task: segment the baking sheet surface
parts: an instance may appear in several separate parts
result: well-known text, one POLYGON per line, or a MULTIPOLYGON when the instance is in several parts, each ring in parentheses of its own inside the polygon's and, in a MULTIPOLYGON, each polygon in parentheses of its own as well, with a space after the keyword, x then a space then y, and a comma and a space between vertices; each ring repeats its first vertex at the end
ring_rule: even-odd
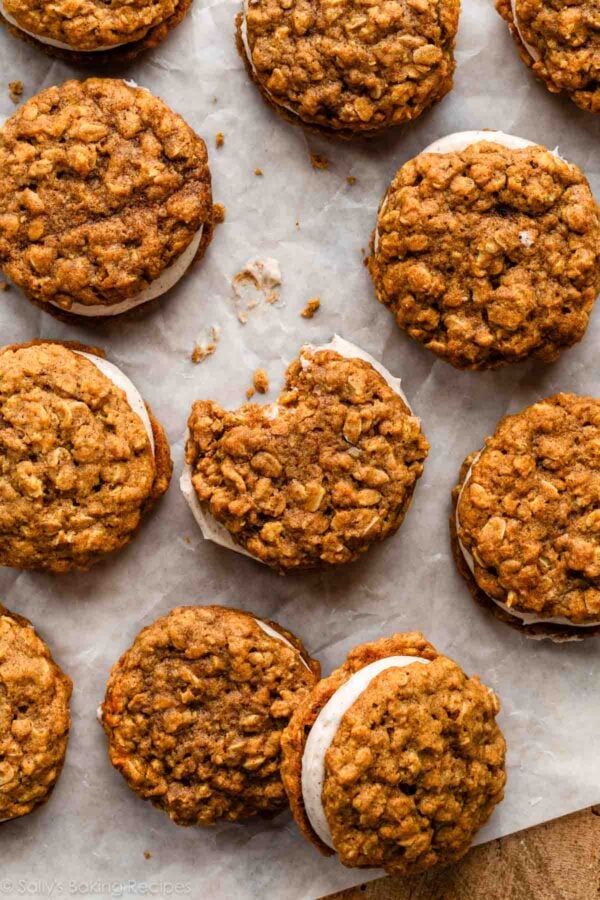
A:
MULTIPOLYGON (((135 321, 71 328, 36 310, 13 289, 0 295, 0 329, 3 345, 46 336, 100 344, 142 391, 171 440, 176 471, 170 491, 129 549, 89 572, 62 577, 0 570, 0 596, 8 607, 31 618, 74 683, 73 728, 65 770, 50 803, 38 813, 0 827, 0 895, 14 896, 32 884, 40 895, 139 896, 145 884, 159 896, 306 899, 356 884, 380 873, 344 869, 333 859, 322 859, 300 836, 287 813, 272 821, 202 830, 181 829, 132 793, 108 762, 104 736, 94 716, 111 666, 143 626, 179 603, 219 603, 245 607, 275 619, 299 634, 328 673, 354 644, 397 630, 420 629, 441 649, 496 690, 504 703, 500 719, 509 744, 507 797, 478 838, 483 842, 600 801, 599 642, 558 646, 526 640, 474 605, 451 559, 448 535, 449 496, 464 455, 480 446, 502 415, 563 389, 599 395, 600 310, 595 313, 585 340, 551 367, 531 362, 491 373, 460 373, 400 334, 388 312, 376 302, 362 259, 382 194, 399 165, 446 132, 482 128, 501 129, 543 143, 583 167, 600 197, 599 120, 538 85, 526 70, 490 0, 465 0, 460 26, 455 91, 419 121, 373 143, 331 144, 280 121, 262 102, 236 55, 233 37, 236 2, 195 0, 191 14, 160 48, 117 73, 151 89, 188 120, 208 143, 216 199, 228 212, 204 261, 159 305, 135 321), (400 532, 355 564, 339 571, 280 578, 256 563, 204 541, 178 488, 185 423, 192 401, 203 396, 234 407, 242 402, 256 366, 266 368, 273 386, 265 402, 275 399, 285 366, 304 342, 325 342, 335 332, 367 349, 399 376, 432 447, 409 514, 400 532), (241 325, 231 286, 233 276, 252 258, 276 258, 283 277, 277 304, 258 303, 241 325), (189 361, 194 346, 214 324, 222 330, 216 353, 198 366, 189 361), (300 319, 301 308, 316 294, 322 307, 313 320, 300 319), (327 155, 329 169, 313 169, 310 152, 327 155), (215 150, 215 134, 224 132, 224 147, 215 150)), ((79 73, 0 33, 0 118, 14 110, 5 84, 21 78, 25 97, 79 73)))

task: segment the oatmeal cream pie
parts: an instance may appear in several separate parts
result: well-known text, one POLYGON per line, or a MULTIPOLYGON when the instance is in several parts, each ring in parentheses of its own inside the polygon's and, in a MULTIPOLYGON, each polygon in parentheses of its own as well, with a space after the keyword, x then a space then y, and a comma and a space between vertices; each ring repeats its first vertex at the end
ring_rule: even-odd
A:
POLYGON ((565 92, 581 109, 600 114, 600 24, 598 0, 509 0, 496 0, 496 8, 507 23, 523 60, 553 93, 565 92))
POLYGON ((179 825, 212 825, 221 820, 234 822, 258 815, 271 817, 287 807, 287 801, 280 774, 280 747, 282 731, 296 707, 314 686, 321 672, 318 662, 310 658, 299 640, 279 624, 261 619, 251 613, 218 606, 180 606, 142 630, 112 670, 99 717, 108 738, 110 760, 134 792, 153 803, 179 825))
POLYGON ((487 438, 483 449, 469 455, 463 463, 458 484, 453 493, 454 509, 450 522, 455 561, 474 598, 503 621, 517 628, 528 637, 562 641, 600 635, 600 400, 569 394, 559 394, 502 419, 493 436, 487 438))
POLYGON ((47 646, 36 633, 28 620, 9 611, 0 603, 0 822, 11 820, 27 814, 47 801, 61 773, 66 753, 70 724, 69 703, 72 687, 71 681, 55 663, 47 646))
POLYGON ((454 134, 435 142, 399 169, 380 205, 376 229, 372 237, 369 267, 378 300, 390 308, 399 326, 434 353, 460 369, 485 369, 534 357, 549 363, 583 337, 600 285, 600 212, 581 169, 543 147, 502 132, 473 131, 454 134))
POLYGON ((56 573, 87 569, 107 555, 128 545, 144 518, 169 486, 172 468, 166 435, 133 384, 119 368, 104 358, 103 351, 74 343, 37 341, 29 344, 8 346, 0 350, 0 565, 24 569, 41 569, 56 573))
POLYGON ((45 0, 0 0, 0 20, 10 33, 55 57, 59 57, 72 64, 102 66, 112 63, 122 63, 133 59, 140 53, 161 43, 186 15, 192 0, 79 0, 75 6, 70 0, 56 0, 50 3, 45 0))
POLYGON ((296 710, 282 738, 282 776, 294 817, 305 837, 324 855, 337 854, 341 863, 351 867, 380 867, 393 874, 410 875, 460 859, 503 796, 505 780, 505 742, 495 718, 499 711, 499 699, 474 676, 468 677, 455 662, 439 653, 420 633, 404 633, 355 647, 342 666, 318 683, 296 710))
POLYGON ((146 90, 115 79, 93 78, 82 82, 73 80, 41 92, 21 106, 0 129, 0 268, 37 306, 73 321, 118 315, 138 308, 168 291, 205 252, 213 231, 211 181, 205 144, 180 117, 146 90))
POLYGON ((251 402, 234 411, 223 410, 217 403, 203 399, 194 404, 188 423, 186 462, 180 485, 205 538, 255 558, 282 573, 320 566, 331 566, 351 561, 398 529, 407 511, 428 450, 428 443, 400 388, 400 382, 364 351, 336 336, 331 343, 320 346, 304 346, 287 370, 285 388, 276 402, 263 406, 251 402))
POLYGON ((237 16, 237 45, 249 75, 258 87, 265 101, 288 121, 335 137, 367 136, 416 118, 451 89, 455 64, 453 53, 460 8, 459 0, 373 0, 368 4, 346 0, 244 0, 243 10, 237 16))

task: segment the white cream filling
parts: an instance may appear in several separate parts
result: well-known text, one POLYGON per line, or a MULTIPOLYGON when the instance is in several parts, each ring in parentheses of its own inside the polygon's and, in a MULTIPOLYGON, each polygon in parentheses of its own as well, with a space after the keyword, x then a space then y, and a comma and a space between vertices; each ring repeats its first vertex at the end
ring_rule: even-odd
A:
POLYGON ((76 354, 86 358, 114 384, 124 392, 128 403, 133 412, 141 419, 149 439, 153 454, 155 450, 154 437, 152 427, 146 406, 140 393, 131 381, 117 366, 105 359, 82 351, 74 350, 76 354))
POLYGON ((298 655, 303 665, 310 671, 312 671, 310 667, 298 649, 282 634, 262 620, 254 617, 254 620, 259 627, 269 636, 283 643, 291 649, 294 653, 298 655))
POLYGON ((394 667, 399 668, 416 663, 427 664, 431 661, 420 657, 400 656, 392 656, 375 661, 356 672, 339 688, 322 708, 310 730, 303 753, 301 771, 301 784, 304 807, 311 826, 322 842, 332 849, 335 849, 333 840, 323 805, 322 796, 325 774, 325 760, 326 754, 336 735, 345 714, 367 688, 373 679, 384 670, 394 667))
MULTIPOLYGON (((535 142, 499 131, 472 130, 447 135, 432 143, 423 149, 419 155, 426 153, 443 154, 460 152, 472 145, 484 141, 496 143, 511 149, 522 149, 532 146, 537 146, 535 142)), ((378 251, 380 236, 379 228, 377 226, 374 239, 374 253, 378 251)), ((522 232, 521 242, 526 246, 531 246, 529 232, 522 232)), ((378 219, 386 208, 388 199, 387 191, 382 201, 378 215, 378 219)), ((559 158, 563 159, 556 148, 552 153, 559 158)))
MULTIPOLYGON (((594 627, 600 624, 600 619, 583 624, 576 624, 566 617, 540 617, 536 614, 517 610, 509 606, 504 602, 499 600, 484 592, 489 599, 512 616, 522 621, 524 625, 538 624, 545 623, 549 624, 568 625, 581 628, 594 627)), ((481 449, 474 459, 467 473, 457 501, 455 513, 455 523, 458 543, 462 554, 471 572, 475 575, 475 561, 473 556, 460 539, 459 534, 460 530, 459 509, 460 502, 464 492, 470 481, 473 468, 483 452, 481 449)))
POLYGON ((202 225, 186 249, 180 256, 141 292, 119 303, 108 305, 90 305, 74 303, 68 309, 53 301, 47 301, 52 305, 67 312, 88 317, 108 317, 118 315, 150 301, 162 295, 172 288, 183 276, 193 261, 201 242, 204 226, 202 225))
POLYGON ((537 49, 527 42, 520 27, 516 7, 517 0, 511 0, 511 7, 513 22, 522 42, 532 59, 536 62, 541 58, 537 49))
MULTIPOLYGON (((185 461, 180 478, 180 489, 205 539, 225 548, 249 557, 257 562, 264 563, 236 542, 228 529, 214 518, 209 512, 204 510, 193 487, 191 466, 185 461)), ((305 345, 300 352, 300 359, 305 350, 334 350, 340 355, 347 358, 360 358, 370 363, 389 385, 404 401, 412 413, 410 405, 400 386, 400 379, 394 376, 372 356, 365 351, 335 334, 329 343, 318 346, 305 345)), ((268 418, 275 419, 278 415, 278 403, 272 403, 264 408, 268 418)))
POLYGON ((81 50, 73 45, 48 37, 37 34, 22 27, 7 11, 3 3, 0 2, 2 16, 12 25, 24 33, 34 38, 41 43, 50 46, 77 52, 88 52, 92 53, 109 50, 126 45, 128 42, 123 42, 115 44, 105 45, 89 50, 81 50))

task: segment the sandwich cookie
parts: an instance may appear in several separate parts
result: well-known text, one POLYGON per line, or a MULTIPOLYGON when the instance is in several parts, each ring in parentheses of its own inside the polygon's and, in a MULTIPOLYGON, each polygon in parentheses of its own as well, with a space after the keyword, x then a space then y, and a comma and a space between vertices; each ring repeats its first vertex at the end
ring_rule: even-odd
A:
POLYGON ((474 837, 502 799, 505 780, 505 742, 495 718, 499 711, 498 698, 475 677, 468 678, 455 662, 442 655, 418 633, 398 634, 353 648, 342 666, 317 684, 295 712, 283 736, 282 776, 293 814, 304 836, 325 855, 337 854, 341 863, 351 867, 380 867, 393 874, 409 875, 456 861, 466 853, 474 837))
POLYGON ((458 485, 453 492, 454 509, 450 523, 455 561, 476 601, 528 637, 558 641, 578 640, 600 634, 600 467, 598 452, 600 444, 600 400, 569 394, 559 394, 502 419, 492 437, 487 438, 483 449, 469 455, 463 464, 458 485))
POLYGON ((437 0, 427 3, 402 0, 392 3, 376 0, 367 7, 353 0, 318 3, 311 0, 294 0, 284 3, 279 0, 245 0, 242 11, 237 16, 237 46, 248 73, 259 89, 265 101, 288 121, 333 136, 348 138, 372 135, 388 127, 415 119, 450 90, 455 65, 453 53, 460 8, 459 0, 437 0))
POLYGON ((60 775, 65 759, 70 723, 69 704, 72 688, 72 682, 55 663, 47 646, 36 633, 28 620, 9 611, 0 604, 0 822, 8 821, 27 814, 47 801, 60 775))
POLYGON ((540 0, 496 0, 496 8, 507 24, 523 60, 552 93, 564 92, 580 108, 593 113, 600 113, 600 30, 598 20, 598 8, 596 0, 580 0, 576 3, 565 0, 555 0, 551 3, 540 0))
POLYGON ((99 717, 107 736, 110 760, 134 792, 153 803, 179 825, 212 825, 221 820, 234 822, 257 815, 273 816, 288 805, 280 774, 280 745, 282 732, 295 709, 319 679, 320 664, 309 657, 300 640, 277 624, 238 610, 216 606, 178 607, 143 630, 112 670, 99 717))
POLYGON ((166 435, 133 384, 116 366, 104 359, 102 350, 71 343, 37 341, 30 344, 14 345, 0 350, 0 512, 0 565, 24 569, 42 569, 56 573, 87 569, 113 551, 122 549, 131 541, 143 519, 169 486, 172 468, 166 435))
POLYGON ((600 212, 584 175, 578 167, 545 148, 518 137, 500 132, 473 131, 451 135, 439 140, 400 168, 381 203, 368 264, 378 300, 390 308, 399 326, 428 349, 460 369, 485 369, 534 357, 549 363, 583 337, 600 285, 600 212))
POLYGON ((0 20, 10 33, 54 57, 58 57, 72 64, 100 66, 130 61, 142 52, 160 44, 185 16, 193 0, 123 0, 78 0, 76 10, 68 0, 47 3, 42 0, 0 0, 0 20))
POLYGON ((405 517, 428 450, 428 443, 399 386, 399 382, 368 354, 337 336, 328 345, 303 347, 287 371, 285 388, 276 402, 265 406, 249 403, 232 412, 207 399, 195 402, 188 423, 186 462, 180 485, 205 538, 251 556, 282 573, 321 566, 337 565, 356 559, 370 547, 396 531, 405 517))
POLYGON ((212 237, 213 221, 211 181, 205 144, 179 116, 146 90, 116 79, 93 79, 70 82, 48 89, 24 103, 0 130, 0 269, 38 306, 72 322, 103 318, 138 310, 173 287, 195 260, 201 259, 212 237))

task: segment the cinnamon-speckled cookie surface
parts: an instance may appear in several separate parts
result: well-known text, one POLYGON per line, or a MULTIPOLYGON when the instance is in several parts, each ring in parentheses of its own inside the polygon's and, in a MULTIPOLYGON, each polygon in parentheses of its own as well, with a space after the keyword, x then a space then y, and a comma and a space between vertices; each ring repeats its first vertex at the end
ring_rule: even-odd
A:
POLYGON ((186 15, 192 0, 101 0, 78 0, 76 11, 69 0, 48 3, 43 0, 0 0, 0 21, 10 33, 49 54, 74 64, 101 67, 111 63, 121 63, 134 59, 140 53, 161 43, 186 15))
POLYGON ((202 507, 227 528, 237 543, 256 558, 282 572, 349 562, 395 531, 404 518, 429 448, 418 420, 380 374, 365 360, 343 357, 333 351, 305 348, 287 370, 285 388, 275 405, 246 404, 236 411, 226 411, 211 401, 196 401, 190 414, 186 459, 192 470, 192 483, 202 507))
POLYGON ((0 350, 0 565, 26 569, 44 569, 56 573, 88 568, 109 553, 129 544, 142 520, 169 485, 172 468, 167 440, 159 423, 149 414, 154 442, 154 453, 143 421, 131 407, 124 392, 76 349, 101 357, 102 351, 74 344, 36 342, 28 345, 17 345, 0 350))
POLYGON ((475 677, 467 677, 455 662, 439 654, 419 633, 405 633, 354 647, 344 664, 320 682, 298 708, 284 734, 282 775, 295 819, 306 837, 324 854, 337 853, 342 864, 353 867, 382 867, 392 874, 408 875, 455 861, 466 853, 473 839, 502 798, 505 779, 505 741, 495 720, 499 710, 498 698, 475 677), (387 657, 414 657, 430 661, 390 667, 376 675, 344 714, 324 758, 324 776, 321 800, 334 846, 325 845, 313 829, 307 815, 302 790, 302 768, 307 739, 323 707, 350 678, 369 664, 387 657))
POLYGON ((453 50, 459 15, 459 0, 394 0, 363 5, 353 0, 295 0, 289 3, 278 0, 251 0, 237 19, 238 47, 251 78, 256 82, 265 100, 290 121, 343 137, 372 134, 390 126, 414 119, 451 89, 454 66, 453 50))
POLYGON ((39 638, 28 620, 9 611, 0 603, 0 822, 25 815, 47 800, 59 777, 64 762, 70 725, 69 703, 72 687, 71 681, 55 663, 45 643, 39 638))
POLYGON ((67 82, 59 87, 52 87, 30 99, 9 118, 0 131, 0 267, 29 298, 47 308, 70 311, 74 303, 91 308, 97 314, 110 314, 111 307, 135 297, 152 283, 181 256, 203 227, 203 239, 197 254, 203 253, 212 232, 211 182, 205 144, 182 119, 149 92, 114 79, 94 79, 67 82))
POLYGON ((132 790, 166 812, 178 825, 211 825, 220 820, 236 821, 257 815, 269 816, 280 812, 288 804, 279 773, 281 733, 292 713, 319 677, 320 665, 309 657, 297 638, 277 624, 257 619, 250 613, 217 606, 178 607, 143 630, 113 668, 100 716, 108 738, 111 763, 122 773, 132 790))
POLYGON ((533 356, 549 362, 583 337, 600 285, 600 212, 582 172, 540 145, 510 150, 491 139, 452 153, 423 153, 401 166, 381 205, 368 264, 378 299, 390 308, 399 326, 433 352, 458 368, 485 369, 533 356))
POLYGON ((457 509, 454 533, 455 548, 462 558, 461 572, 483 594, 488 606, 503 620, 516 625, 533 637, 553 637, 558 640, 588 637, 600 632, 600 400, 569 394, 558 394, 503 419, 481 452, 467 457, 454 496, 457 509))
POLYGON ((509 0, 496 0, 496 6, 500 14, 507 22, 524 61, 553 93, 564 92, 582 109, 595 113, 600 113, 600 22, 597 0, 509 0))

